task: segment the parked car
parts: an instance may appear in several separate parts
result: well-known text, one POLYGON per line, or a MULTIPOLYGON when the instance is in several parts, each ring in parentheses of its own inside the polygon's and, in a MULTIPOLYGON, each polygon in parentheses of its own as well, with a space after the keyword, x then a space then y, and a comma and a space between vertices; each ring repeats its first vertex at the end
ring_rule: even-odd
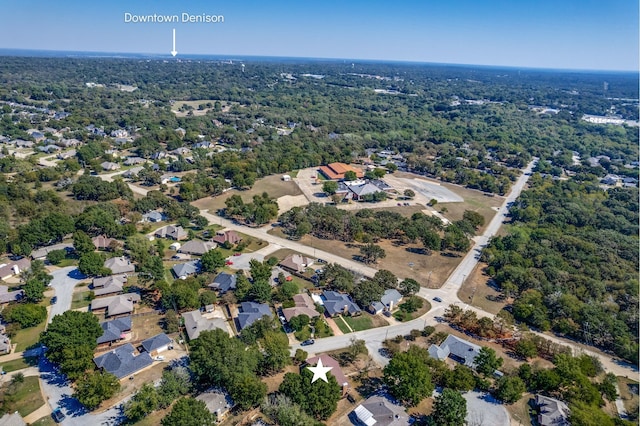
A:
POLYGON ((62 412, 60 408, 56 408, 52 413, 52 417, 56 423, 59 423, 63 421, 66 417, 66 415, 62 412))
POLYGON ((434 297, 433 300, 437 302, 442 302, 442 299, 439 297, 434 297))
POLYGON ((50 301, 51 304, 56 304, 57 300, 57 296, 53 296, 50 301))
POLYGON ((241 252, 237 252, 232 256, 240 256, 243 254, 241 252))
POLYGON ((164 356, 158 355, 160 356, 157 356, 153 359, 156 361, 164 361, 165 357, 164 359, 164 356))
POLYGON ((314 339, 309 339, 304 341, 299 345, 303 346, 307 346, 312 345, 315 343, 314 339))
POLYGON ((228 265, 233 265, 233 261, 227 260, 225 263, 225 265, 230 266, 228 265))

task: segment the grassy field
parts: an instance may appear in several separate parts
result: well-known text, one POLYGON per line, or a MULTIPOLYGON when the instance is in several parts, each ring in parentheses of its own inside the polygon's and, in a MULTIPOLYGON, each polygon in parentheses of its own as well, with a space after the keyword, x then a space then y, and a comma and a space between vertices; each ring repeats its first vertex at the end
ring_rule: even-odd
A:
POLYGON ((16 342, 16 351, 21 352, 25 350, 34 344, 39 341, 40 334, 44 329, 47 321, 43 321, 43 322, 33 327, 22 329, 17 331, 14 338, 12 339, 15 344, 16 342))
POLYGON ((273 198, 278 198, 287 195, 295 196, 303 194, 294 181, 290 181, 286 182, 281 179, 281 174, 271 175, 256 181, 252 188, 248 190, 240 191, 233 189, 217 197, 207 197, 190 203, 200 209, 208 210, 210 214, 215 214, 219 209, 224 208, 226 199, 235 194, 239 194, 245 203, 251 202, 254 195, 260 195, 265 191, 273 198))
POLYGON ((0 362, 0 367, 3 371, 7 373, 27 368, 31 366, 37 365, 37 358, 33 357, 31 358, 21 358, 1 363, 0 362))
POLYGON ((165 317, 158 315, 150 315, 137 317, 132 318, 132 328, 134 335, 134 340, 142 339, 146 339, 161 333, 165 331, 161 328, 161 320, 165 317))
POLYGON ((513 404, 505 404, 505 407, 512 418, 519 422, 519 425, 526 426, 532 426, 531 419, 529 412, 529 407, 528 403, 531 398, 533 398, 532 394, 527 393, 519 400, 513 404))
POLYGON ((354 331, 360 331, 372 328, 374 326, 371 318, 367 314, 363 314, 355 317, 348 316, 343 318, 349 325, 354 331))
POLYGON ((335 323, 342 332, 342 333, 347 334, 352 332, 347 325, 346 320, 345 322, 344 317, 340 316, 335 318, 334 319, 335 323))
POLYGON ((18 411, 23 418, 45 404, 40 390, 39 379, 37 376, 25 377, 23 382, 15 385, 4 385, 1 390, 3 401, 3 407, 5 412, 13 412, 18 411))
POLYGON ((49 415, 46 416, 39 419, 33 423, 31 423, 31 426, 54 426, 58 424, 52 419, 53 418, 49 415))
POLYGON ((485 311, 496 314, 506 306, 506 301, 500 298, 501 293, 493 287, 489 285, 490 277, 483 272, 484 269, 487 265, 483 263, 478 263, 469 277, 467 277, 458 293, 458 297, 464 302, 480 308, 485 311))
POLYGON ((87 307, 92 302, 89 300, 90 290, 85 290, 87 291, 76 292, 73 294, 71 308, 72 310, 87 307))

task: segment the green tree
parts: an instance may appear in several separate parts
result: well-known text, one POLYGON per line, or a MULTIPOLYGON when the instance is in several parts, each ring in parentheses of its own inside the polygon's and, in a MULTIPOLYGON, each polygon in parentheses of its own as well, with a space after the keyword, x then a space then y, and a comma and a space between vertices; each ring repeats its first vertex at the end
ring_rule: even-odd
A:
POLYGON ((95 251, 95 246, 90 237, 86 233, 81 230, 77 230, 73 235, 73 245, 76 252, 80 255, 91 252, 95 251))
POLYGON ((475 378, 472 370, 464 365, 458 364, 454 368, 454 370, 450 371, 446 376, 446 387, 447 387, 453 390, 465 392, 473 389, 475 385, 475 378))
POLYGON ((477 371, 485 376, 489 376, 491 375, 502 366, 503 360, 501 357, 497 357, 495 350, 488 347, 482 347, 479 352, 474 361, 476 371, 477 371))
POLYGON ((241 373, 236 373, 230 378, 229 389, 230 395, 235 403, 244 410, 247 410, 258 405, 263 401, 267 394, 267 385, 259 379, 256 375, 248 372, 243 372, 241 373))
POLYGON ((504 376, 499 378, 496 382, 495 396, 506 404, 510 404, 514 403, 520 399, 522 395, 526 390, 526 386, 520 377, 514 376, 504 376))
POLYGON ((384 249, 377 245, 372 243, 370 243, 360 247, 360 253, 363 257, 366 263, 377 262, 378 259, 386 257, 386 253, 384 249))
POLYGON ((92 348, 87 345, 81 345, 64 348, 61 355, 62 359, 59 364, 61 370, 70 380, 75 380, 83 376, 88 371, 92 371, 95 367, 93 360, 94 353, 92 348))
POLYGON ((261 303, 267 303, 271 301, 272 297, 272 288, 268 281, 262 280, 255 280, 252 284, 251 289, 249 292, 249 298, 254 301, 261 303))
POLYGON ((270 280, 272 267, 266 262, 261 262, 256 259, 251 259, 249 263, 250 265, 250 273, 252 278, 254 282, 257 281, 263 281, 267 282, 270 280))
POLYGON ((17 304, 13 304, 9 305, 3 310, 2 315, 7 322, 12 323, 18 323, 21 328, 25 328, 32 327, 41 323, 47 318, 47 312, 46 307, 30 303, 21 303, 17 304))
POLYGON ((85 346, 93 350, 97 345, 96 341, 103 333, 96 316, 90 312, 67 311, 62 314, 54 316, 46 331, 41 334, 40 342, 46 347, 46 355, 52 362, 61 363, 67 360, 63 349, 85 346))
POLYGON ((354 181, 357 179, 357 175, 355 171, 349 170, 344 174, 344 180, 347 181, 354 181))
POLYGON ((99 253, 95 252, 87 252, 89 253, 82 254, 79 259, 78 268, 81 273, 87 276, 101 276, 108 275, 112 272, 109 269, 104 267, 104 260, 103 256, 99 253))
POLYGON ((30 278, 22 287, 24 294, 24 298, 29 302, 40 302, 44 297, 44 293, 46 286, 44 282, 36 278, 30 278))
POLYGON ((259 342, 264 356, 261 369, 264 373, 269 374, 280 371, 287 365, 291 364, 291 359, 289 351, 289 343, 287 335, 279 331, 272 330, 265 333, 263 337, 259 342))
POLYGON ((216 272, 225 265, 225 259, 221 252, 217 249, 213 249, 208 251, 201 256, 201 262, 202 270, 206 272, 216 272))
POLYGON ((390 393, 398 400, 410 406, 415 406, 432 393, 434 389, 429 369, 426 362, 429 357, 428 352, 424 349, 412 345, 407 352, 402 352, 395 354, 383 371, 383 381, 389 388, 390 393))
POLYGON ((165 408, 172 404, 177 397, 185 395, 189 393, 191 389, 191 378, 187 367, 175 367, 170 370, 164 370, 158 391, 158 403, 160 408, 165 408))
POLYGON ((325 181, 323 184, 322 189, 326 194, 331 195, 335 194, 338 189, 338 183, 334 181, 325 181))
POLYGON ((400 293, 404 296, 408 296, 412 295, 416 293, 420 290, 420 285, 415 279, 407 278, 401 281, 399 285, 399 289, 400 293))
POLYGON ((203 216, 201 215, 199 215, 195 217, 194 222, 195 226, 199 228, 199 229, 203 229, 209 225, 209 220, 203 216))
POLYGON ((415 197, 415 193, 414 191, 410 189, 406 189, 403 194, 406 198, 413 198, 415 197))
POLYGON ((185 397, 178 400, 174 405, 170 413, 162 419, 161 424, 163 426, 214 426, 216 421, 216 416, 208 410, 204 402, 189 397, 185 397))
POLYGON ((441 394, 435 398, 434 407, 432 415, 433 422, 437 426, 457 426, 465 424, 465 418, 467 414, 467 406, 466 401, 458 391, 448 388, 444 388, 441 394))
POLYGON ((157 389, 152 385, 147 383, 143 385, 141 389, 124 405, 124 414, 127 419, 128 420, 133 423, 143 419, 149 414, 159 408, 159 399, 157 389))
POLYGON ((465 210, 463 214, 463 220, 465 220, 469 222, 476 229, 483 226, 485 224, 485 220, 483 216, 479 213, 475 211, 467 210, 465 210))
POLYGON ((310 321, 310 317, 304 314, 301 314, 290 319, 289 324, 293 330, 297 331, 301 331, 301 330, 309 325, 310 321))
POLYGON ((292 402, 291 399, 281 394, 276 394, 268 397, 261 407, 262 411, 279 425, 282 426, 319 426, 323 423, 318 422, 301 409, 299 405, 292 402))
POLYGON ((58 265, 60 263, 65 259, 66 255, 66 250, 62 249, 60 250, 54 250, 49 252, 46 257, 49 262, 54 265, 58 265))
POLYGON ((84 376, 77 381, 74 396, 83 405, 90 410, 97 408, 102 402, 112 397, 120 388, 119 380, 113 374, 101 372, 93 372, 84 376))
POLYGON ((290 373, 286 373, 280 386, 279 391, 301 407, 305 411, 317 419, 322 420, 326 420, 337 408, 337 403, 341 397, 341 388, 333 375, 327 374, 328 383, 322 380, 318 380, 311 384, 313 373, 305 367, 300 374, 290 373))

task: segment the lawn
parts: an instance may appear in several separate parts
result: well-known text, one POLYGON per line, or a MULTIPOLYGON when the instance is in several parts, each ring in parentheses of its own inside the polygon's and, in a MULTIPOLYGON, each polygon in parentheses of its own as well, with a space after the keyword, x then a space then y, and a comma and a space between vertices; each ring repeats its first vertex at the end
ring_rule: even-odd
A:
POLYGON ((342 316, 339 316, 334 318, 334 320, 339 329, 345 334, 351 333, 351 331, 348 327, 342 316))
POLYGON ((21 352, 38 342, 41 333, 44 329, 47 321, 43 321, 43 322, 33 327, 22 329, 17 331, 14 338, 12 339, 15 344, 16 342, 16 352, 21 352))
POLYGON ((505 407, 512 418, 519 422, 519 425, 526 426, 532 426, 531 419, 529 412, 529 408, 528 401, 534 396, 528 393, 514 404, 505 404, 505 407))
POLYGON ((53 418, 49 415, 46 416, 39 419, 33 423, 31 423, 31 426, 54 426, 58 424, 52 419, 53 418))
POLYGON ((86 291, 76 292, 73 294, 71 306, 71 310, 87 307, 91 302, 89 298, 91 291, 87 290, 86 291))
POLYGON ((164 317, 160 315, 150 315, 146 316, 133 317, 132 321, 132 328, 134 336, 133 340, 146 339, 156 335, 164 332, 160 324, 164 317))
POLYGON ((37 365, 37 357, 32 357, 30 358, 20 358, 6 362, 0 363, 0 367, 3 371, 7 373, 27 368, 31 366, 37 365))
MULTIPOLYGON (((404 317, 403 314, 402 308, 401 308, 394 313, 394 317, 401 322, 408 321, 421 317, 423 315, 431 309, 430 303, 424 299, 419 297, 420 296, 415 296, 423 301, 423 305, 417 311, 410 313, 408 318, 404 317)), ((403 302, 407 300, 405 298, 398 306, 402 307, 403 302)))
POLYGON ((353 317, 351 316, 343 317, 344 321, 348 323, 351 328, 355 331, 360 331, 369 329, 374 327, 371 318, 368 317, 366 313, 358 316, 353 317))
POLYGON ((24 377, 24 381, 15 385, 10 384, 3 386, 0 391, 3 401, 3 408, 5 412, 13 412, 18 411, 23 418, 45 404, 40 390, 39 379, 37 376, 24 377))
POLYGON ((507 301, 501 298, 502 293, 490 285, 490 277, 483 272, 487 265, 484 263, 479 262, 474 269, 469 277, 466 278, 458 293, 459 298, 466 303, 480 308, 485 311, 496 315, 500 310, 507 305, 507 301))

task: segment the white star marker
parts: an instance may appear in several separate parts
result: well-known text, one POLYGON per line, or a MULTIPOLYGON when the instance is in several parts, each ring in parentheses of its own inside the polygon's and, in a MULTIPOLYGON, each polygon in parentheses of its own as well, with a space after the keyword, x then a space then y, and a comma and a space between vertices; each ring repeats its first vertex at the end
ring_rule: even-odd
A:
POLYGON ((313 384, 316 380, 321 379, 326 382, 328 383, 327 374, 333 367, 327 367, 323 366, 322 361, 323 360, 319 359, 317 365, 314 367, 307 367, 308 369, 312 371, 314 375, 312 379, 313 384))

